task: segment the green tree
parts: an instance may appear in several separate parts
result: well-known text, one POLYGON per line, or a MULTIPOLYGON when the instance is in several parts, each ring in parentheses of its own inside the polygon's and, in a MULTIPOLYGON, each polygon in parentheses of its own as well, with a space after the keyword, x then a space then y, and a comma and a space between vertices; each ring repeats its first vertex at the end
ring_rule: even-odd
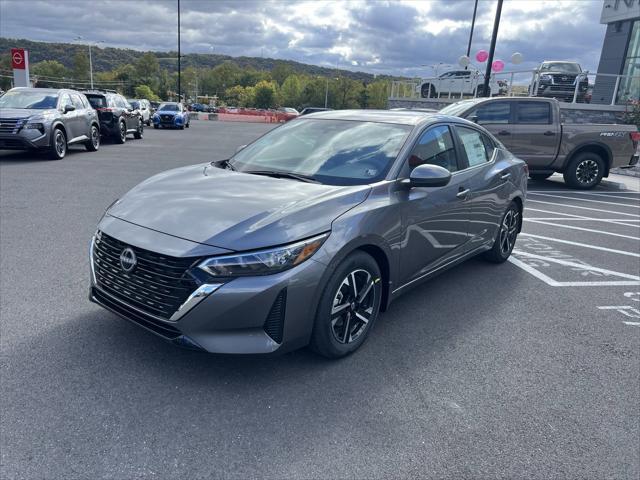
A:
POLYGON ((389 94, 389 84, 387 81, 379 80, 367 85, 366 89, 368 104, 365 108, 373 108, 382 109, 387 108, 387 102, 389 94))
POLYGON ((41 76, 54 77, 61 80, 68 75, 68 71, 66 67, 58 61, 52 60, 46 60, 33 64, 30 68, 33 75, 41 76))
POLYGON ((293 68, 289 65, 284 62, 277 61, 275 65, 271 71, 271 77, 279 84, 277 85, 282 85, 286 78, 293 74, 294 72, 293 68))
POLYGON ((254 103, 256 107, 261 108, 271 108, 275 106, 276 100, 276 89, 275 85, 271 82, 264 81, 260 81, 255 87, 255 98, 254 103))
POLYGON ((136 73, 139 81, 153 89, 158 89, 159 85, 158 76, 160 69, 159 63, 156 56, 148 51, 140 57, 136 62, 135 67, 136 73))
POLYGON ((73 58, 73 69, 72 74, 74 80, 87 80, 89 77, 89 64, 88 53, 83 51, 77 51, 73 58))
POLYGON ((361 82, 344 77, 340 77, 337 81, 331 82, 330 86, 333 93, 331 105, 333 108, 342 109, 357 108, 359 105, 360 91, 364 88, 361 82))
POLYGON ((280 101, 281 105, 289 107, 296 107, 300 105, 300 99, 302 91, 302 85, 300 79, 295 75, 289 75, 283 83, 280 90, 280 101))
POLYGON ((310 77, 305 79, 300 96, 300 107, 323 107, 325 103, 325 91, 328 79, 324 78, 310 77))
POLYGON ((151 101, 160 101, 160 99, 152 90, 148 85, 140 85, 135 88, 135 98, 142 98, 147 99, 151 101))
POLYGON ((253 87, 244 87, 240 85, 236 85, 226 90, 226 96, 225 94, 226 103, 231 106, 237 106, 244 107, 253 106, 254 102, 254 97, 255 93, 253 87))

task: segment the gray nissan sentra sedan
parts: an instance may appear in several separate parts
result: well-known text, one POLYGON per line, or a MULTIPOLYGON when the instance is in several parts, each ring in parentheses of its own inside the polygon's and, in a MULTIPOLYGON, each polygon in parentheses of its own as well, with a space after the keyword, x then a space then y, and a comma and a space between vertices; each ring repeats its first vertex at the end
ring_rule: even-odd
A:
POLYGON ((278 127, 224 161, 185 167, 161 173, 141 183, 108 208, 91 243, 91 300, 156 334, 179 345, 218 353, 263 354, 287 351, 307 345, 326 357, 341 357, 354 351, 364 342, 379 315, 396 297, 457 263, 481 253, 489 261, 501 263, 509 257, 520 229, 526 189, 527 167, 482 127, 459 118, 412 111, 333 111, 311 114, 278 127))

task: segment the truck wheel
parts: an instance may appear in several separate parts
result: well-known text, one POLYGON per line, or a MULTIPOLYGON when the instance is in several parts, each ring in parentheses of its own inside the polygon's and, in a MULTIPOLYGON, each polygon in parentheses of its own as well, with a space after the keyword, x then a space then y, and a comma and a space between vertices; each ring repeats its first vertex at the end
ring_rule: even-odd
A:
POLYGON ((603 176, 605 168, 605 163, 600 155, 590 152, 584 152, 577 155, 570 161, 565 170, 563 176, 566 184, 573 188, 582 189, 589 189, 593 188, 599 184, 603 176))
POLYGON ((421 97, 424 98, 433 98, 437 96, 436 93, 435 87, 432 85, 427 83, 427 84, 422 85, 421 90, 421 97))
POLYGON ((52 137, 51 145, 49 151, 49 158, 54 160, 58 160, 63 159, 66 154, 67 148, 67 143, 66 136, 64 132, 61 128, 55 128, 53 132, 52 137))
POLYGON ((553 173, 529 173, 529 177, 533 180, 538 181, 543 181, 550 177, 553 173))
MULTIPOLYGON (((476 87, 475 96, 478 97, 483 97, 484 95, 484 85, 480 85, 476 87)), ((491 89, 489 86, 488 91, 488 92, 489 97, 491 93, 491 89)))
POLYGON ((116 134, 115 138, 115 142, 119 144, 124 144, 126 141, 127 130, 126 125, 124 121, 120 121, 119 124, 118 131, 116 134))
POLYGON ((98 150, 100 145, 100 133, 98 128, 96 125, 92 125, 91 127, 89 140, 85 144, 85 148, 89 151, 94 152, 98 150))

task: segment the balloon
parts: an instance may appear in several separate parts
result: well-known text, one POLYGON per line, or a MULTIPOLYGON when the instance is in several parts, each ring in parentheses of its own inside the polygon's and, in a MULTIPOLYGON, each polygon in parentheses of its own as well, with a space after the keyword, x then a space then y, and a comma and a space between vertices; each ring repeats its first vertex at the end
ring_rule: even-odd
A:
POLYGON ((511 62, 514 64, 518 64, 522 63, 523 59, 523 55, 521 53, 517 52, 515 53, 513 53, 511 57, 511 62))
POLYGON ((462 67, 466 67, 470 64, 470 60, 468 56, 464 55, 458 58, 458 64, 462 67))
POLYGON ((504 69, 505 65, 503 61, 501 60, 495 60, 492 64, 492 70, 497 73, 502 71, 504 69))
POLYGON ((476 60, 481 63, 485 62, 488 58, 488 52, 484 50, 481 50, 476 53, 476 60))

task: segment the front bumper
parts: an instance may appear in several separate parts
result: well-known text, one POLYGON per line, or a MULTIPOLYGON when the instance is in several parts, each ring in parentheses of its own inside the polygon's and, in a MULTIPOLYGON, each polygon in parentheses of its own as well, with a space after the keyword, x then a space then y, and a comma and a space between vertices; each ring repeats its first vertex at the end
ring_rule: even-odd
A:
POLYGON ((44 134, 37 130, 23 130, 16 134, 0 134, 0 149, 19 150, 33 150, 45 148, 49 147, 49 137, 46 130, 44 134))
POLYGON ((185 121, 182 117, 172 116, 163 117, 163 115, 158 116, 154 116, 152 119, 154 125, 165 127, 170 127, 177 128, 185 125, 185 121))
MULTIPOLYGON (((319 293, 318 285, 326 269, 324 264, 311 259, 287 271, 271 275, 235 278, 225 283, 216 284, 189 304, 185 303, 171 320, 156 317, 112 295, 99 285, 95 275, 92 243, 91 256, 92 273, 89 297, 91 301, 175 344, 214 353, 235 354, 270 354, 286 352, 306 345, 311 335, 319 293)), ((163 234, 157 234, 160 241, 163 234)))

